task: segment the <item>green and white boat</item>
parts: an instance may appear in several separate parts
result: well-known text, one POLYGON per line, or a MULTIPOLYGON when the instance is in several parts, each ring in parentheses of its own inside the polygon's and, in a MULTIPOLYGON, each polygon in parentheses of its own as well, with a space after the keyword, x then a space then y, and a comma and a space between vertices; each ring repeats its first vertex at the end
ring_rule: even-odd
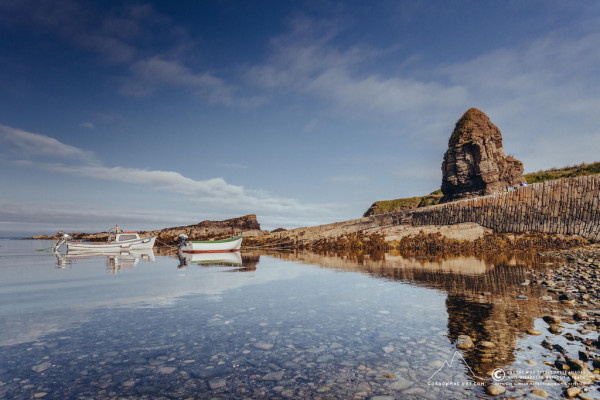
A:
POLYGON ((236 252, 240 250, 242 242, 243 236, 238 236, 221 240, 203 241, 194 241, 188 240, 188 236, 183 234, 179 236, 180 242, 179 247, 179 251, 186 253, 215 253, 236 252))

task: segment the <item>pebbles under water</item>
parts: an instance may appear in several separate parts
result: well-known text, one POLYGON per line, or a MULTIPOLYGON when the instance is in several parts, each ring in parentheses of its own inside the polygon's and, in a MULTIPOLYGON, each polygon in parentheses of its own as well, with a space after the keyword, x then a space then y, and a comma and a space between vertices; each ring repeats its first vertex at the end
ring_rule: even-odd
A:
MULTIPOLYGON (((513 397, 531 398, 533 389, 554 396, 564 389, 557 379, 569 380, 569 375, 555 375, 556 345, 566 349, 564 357, 576 357, 575 345, 564 336, 550 332, 542 317, 547 314, 564 315, 564 306, 535 281, 534 272, 543 273, 548 268, 532 271, 532 260, 519 261, 508 256, 501 260, 463 259, 419 259, 394 256, 319 256, 307 253, 244 256, 245 268, 191 265, 182 270, 176 257, 158 256, 120 268, 106 256, 66 260, 58 269, 52 254, 32 252, 40 242, 0 241, 0 399, 43 399, 302 398, 377 399, 396 398, 486 398, 494 391, 492 373, 500 367, 506 375, 499 383, 513 397), (547 372, 529 380, 512 373, 517 369, 547 372), (458 351, 456 343, 467 335, 473 345, 458 351), (527 330, 543 333, 528 335, 527 330), (521 285, 528 278, 533 283, 521 285)), ((578 330, 578 321, 561 322, 562 334, 593 338, 597 333, 582 335, 578 330)))

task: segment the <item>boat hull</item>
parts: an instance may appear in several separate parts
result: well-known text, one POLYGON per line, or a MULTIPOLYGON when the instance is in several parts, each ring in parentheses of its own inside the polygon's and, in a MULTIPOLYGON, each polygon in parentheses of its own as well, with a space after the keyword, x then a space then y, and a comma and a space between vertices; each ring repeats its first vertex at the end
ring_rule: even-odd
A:
POLYGON ((241 246, 243 237, 240 236, 229 239, 216 241, 190 241, 185 244, 180 250, 185 253, 218 253, 235 252, 240 251, 241 246))
POLYGON ((153 237, 147 237, 126 241, 105 243, 99 242, 67 242, 67 251, 76 252, 118 252, 130 250, 138 250, 151 249, 153 248, 156 237, 152 236, 153 237))

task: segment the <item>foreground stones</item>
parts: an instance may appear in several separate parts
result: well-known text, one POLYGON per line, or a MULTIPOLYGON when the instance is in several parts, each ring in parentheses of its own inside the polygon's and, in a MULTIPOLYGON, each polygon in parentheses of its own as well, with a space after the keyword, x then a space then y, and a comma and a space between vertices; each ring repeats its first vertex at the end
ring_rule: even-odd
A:
POLYGON ((503 386, 499 384, 492 384, 485 389, 486 393, 492 396, 497 396, 505 392, 506 390, 507 389, 503 386))

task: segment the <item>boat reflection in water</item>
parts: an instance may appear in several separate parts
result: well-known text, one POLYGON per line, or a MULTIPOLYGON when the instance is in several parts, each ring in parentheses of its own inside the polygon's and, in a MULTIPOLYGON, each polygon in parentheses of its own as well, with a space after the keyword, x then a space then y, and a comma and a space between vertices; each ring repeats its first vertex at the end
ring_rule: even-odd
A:
POLYGON ((256 269, 256 265, 259 259, 259 255, 243 255, 239 252, 217 253, 182 253, 184 252, 178 254, 179 262, 178 269, 187 269, 189 265, 193 264, 206 267, 213 266, 235 267, 236 268, 229 271, 233 272, 252 271, 256 269))
POLYGON ((106 257, 106 272, 109 274, 117 274, 123 269, 133 269, 137 264, 141 260, 145 262, 155 262, 155 256, 152 249, 144 249, 142 250, 135 250, 116 252, 98 252, 84 251, 80 252, 71 250, 67 253, 61 253, 58 251, 54 251, 53 253, 57 261, 57 268, 64 268, 68 265, 72 265, 73 261, 101 257, 106 257))

